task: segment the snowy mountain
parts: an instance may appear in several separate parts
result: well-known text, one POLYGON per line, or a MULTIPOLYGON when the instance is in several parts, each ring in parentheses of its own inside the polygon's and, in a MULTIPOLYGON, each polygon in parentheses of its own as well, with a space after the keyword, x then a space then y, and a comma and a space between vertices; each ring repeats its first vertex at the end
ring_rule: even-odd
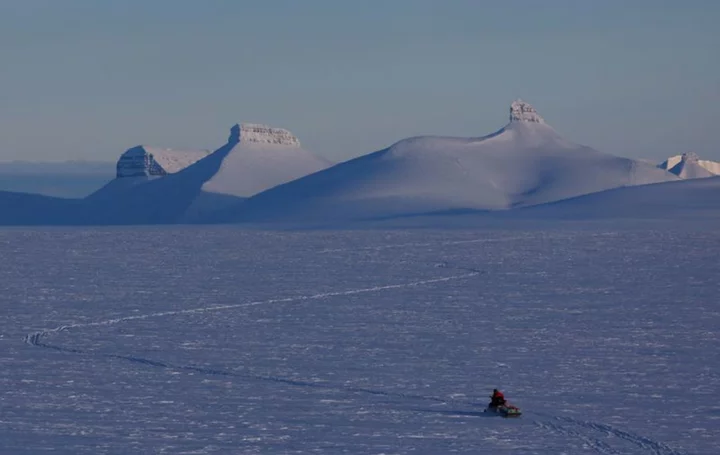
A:
POLYGON ((88 200, 93 201, 101 200, 110 203, 113 198, 119 198, 130 189, 142 184, 170 175, 175 174, 208 156, 211 152, 207 150, 179 150, 138 145, 127 150, 120 156, 116 164, 116 178, 105 185, 97 191, 88 196, 88 200))
POLYGON ((681 155, 677 155, 669 158, 658 166, 684 179, 693 178, 704 178, 716 175, 720 175, 720 162, 716 162, 708 160, 700 160, 697 154, 693 152, 688 152, 681 155))
POLYGON ((161 176, 178 172, 210 154, 210 150, 184 150, 164 149, 139 145, 129 149, 120 156, 117 163, 117 168, 116 177, 161 176))
POLYGON ((215 216, 216 221, 321 221, 356 220, 414 215, 459 210, 500 210, 543 203, 617 187, 673 180, 678 178, 649 164, 603 153, 565 140, 527 103, 519 100, 510 105, 510 122, 495 133, 483 137, 467 138, 427 136, 404 139, 387 148, 340 164, 262 193, 215 216))
POLYGON ((278 185, 318 171, 326 168, 332 163, 303 149, 298 139, 288 131, 284 129, 255 124, 239 124, 232 127, 228 143, 216 152, 217 159, 221 161, 218 172, 203 184, 202 188, 205 192, 243 197, 248 197, 278 185))
POLYGON ((98 224, 146 224, 184 222, 193 221, 205 213, 212 212, 264 190, 327 167, 328 162, 301 148, 299 141, 288 130, 253 124, 233 125, 227 144, 180 171, 159 177, 152 174, 129 178, 118 178, 88 198, 87 210, 89 219, 98 224))

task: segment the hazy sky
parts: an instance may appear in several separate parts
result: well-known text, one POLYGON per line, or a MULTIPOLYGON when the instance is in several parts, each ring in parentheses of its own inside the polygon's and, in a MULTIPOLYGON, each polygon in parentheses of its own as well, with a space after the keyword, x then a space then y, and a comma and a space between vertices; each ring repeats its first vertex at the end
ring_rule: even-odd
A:
POLYGON ((509 103, 519 97, 533 104, 551 125, 567 138, 618 155, 657 159, 691 150, 706 158, 720 159, 720 29, 720 0, 361 0, 0 0, 0 160, 114 160, 127 148, 139 144, 181 148, 217 148, 225 142, 231 125, 242 121, 265 123, 290 129, 307 149, 337 161, 377 150, 405 137, 421 134, 472 136, 487 134, 505 125, 509 103))

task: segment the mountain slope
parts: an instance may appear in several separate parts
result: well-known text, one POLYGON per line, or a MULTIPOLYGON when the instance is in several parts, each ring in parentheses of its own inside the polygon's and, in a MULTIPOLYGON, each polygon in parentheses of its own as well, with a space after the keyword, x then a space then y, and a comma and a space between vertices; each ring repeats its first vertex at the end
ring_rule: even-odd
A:
POLYGON ((243 124, 233 126, 227 147, 230 147, 222 161, 217 173, 205 182, 202 188, 205 192, 242 197, 248 197, 278 185, 315 172, 328 167, 332 163, 303 149, 298 139, 285 129, 275 128, 254 124, 243 124))
POLYGON ((683 170, 685 166, 677 167, 684 161, 691 161, 694 163, 691 168, 701 167, 705 170, 693 169, 686 173, 687 177, 681 177, 684 178, 703 178, 712 175, 720 175, 720 162, 699 159, 699 157, 693 152, 688 152, 684 154, 673 156, 661 163, 658 167, 665 169, 677 175, 683 170), (693 177, 689 175, 698 175, 698 177, 693 177))
POLYGON ((68 199, 43 195, 4 191, 0 191, 0 225, 20 226, 25 225, 63 225, 80 224, 82 200, 78 199, 68 199))
POLYGON ((690 152, 682 155, 680 161, 668 171, 683 179, 707 178, 716 175, 705 167, 700 164, 699 157, 694 153, 690 152))
POLYGON ((117 163, 116 177, 125 177, 150 176, 157 175, 165 175, 178 172, 210 154, 210 151, 204 150, 181 150, 167 149, 142 145, 138 145, 129 149, 120 156, 117 163))
POLYGON ((568 219, 689 219, 704 219, 715 220, 720 224, 720 175, 715 177, 618 188, 528 208, 509 213, 510 217, 521 218, 568 219))
POLYGON ((160 177, 146 176, 116 179, 87 199, 88 218, 97 224, 148 224, 186 222, 194 221, 205 213, 215 211, 249 196, 277 185, 327 167, 329 163, 301 148, 298 140, 287 130, 252 124, 234 125, 227 143, 212 153, 178 172, 160 177))
POLYGON ((386 149, 357 158, 259 194, 215 216, 217 221, 316 221, 358 220, 468 209, 477 210, 497 210, 538 204, 616 187, 672 180, 676 177, 651 165, 603 153, 565 140, 548 125, 529 104, 517 100, 510 107, 510 122, 496 133, 477 138, 461 138, 428 136, 405 139, 386 149))

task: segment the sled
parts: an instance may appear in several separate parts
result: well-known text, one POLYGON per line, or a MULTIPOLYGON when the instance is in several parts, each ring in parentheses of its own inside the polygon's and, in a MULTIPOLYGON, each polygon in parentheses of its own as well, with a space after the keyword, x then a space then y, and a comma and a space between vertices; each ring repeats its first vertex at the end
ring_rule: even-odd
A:
POLYGON ((522 414, 521 410, 517 407, 513 405, 503 405, 496 407, 487 407, 485 412, 490 413, 496 414, 505 418, 520 417, 522 414))

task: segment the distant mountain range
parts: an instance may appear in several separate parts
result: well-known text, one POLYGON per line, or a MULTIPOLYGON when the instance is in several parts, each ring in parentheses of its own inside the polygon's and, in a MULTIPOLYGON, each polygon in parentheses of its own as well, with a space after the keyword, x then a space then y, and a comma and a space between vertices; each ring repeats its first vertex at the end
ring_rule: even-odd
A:
POLYGON ((651 217, 659 209, 666 218, 685 196, 697 198, 695 204, 683 204, 678 214, 693 208, 706 215, 717 210, 712 203, 697 203, 718 197, 717 179, 709 178, 700 183, 684 182, 680 179, 712 176, 706 164, 690 153, 658 165, 612 155, 565 140, 528 103, 518 100, 511 104, 508 124, 491 134, 470 138, 423 136, 404 139, 384 149, 335 165, 302 148, 298 139, 285 129, 247 123, 234 126, 226 144, 214 151, 176 151, 143 146, 132 147, 121 156, 116 166, 116 178, 82 199, 64 199, 13 192, 0 192, 0 224, 93 224, 248 223, 266 225, 297 225, 328 226, 396 219, 432 217, 436 220, 460 213, 481 214, 507 219, 511 217, 571 218, 583 213, 590 217, 617 215, 651 217))
POLYGON ((210 154, 211 150, 185 150, 165 149, 143 145, 139 145, 129 149, 121 155, 117 163, 116 178, 147 176, 163 176, 178 172, 210 154))
POLYGON ((185 222, 203 222, 206 216, 221 208, 278 185, 330 166, 329 162, 303 149, 297 139, 287 130, 254 124, 239 124, 232 127, 227 143, 205 157, 175 172, 164 176, 142 175, 130 178, 117 178, 86 199, 84 219, 94 224, 161 224, 185 222))
POLYGON ((216 215, 216 221, 231 222, 305 221, 316 223, 373 219, 428 214, 462 210, 503 210, 539 204, 618 187, 677 180, 676 176, 647 163, 608 154, 565 140, 527 103, 517 100, 510 107, 509 123, 494 133, 482 137, 466 138, 427 136, 405 139, 385 149, 348 161, 258 194, 216 215))
POLYGON ((8 162, 0 162, 0 191, 10 191, 30 193, 61 197, 76 198, 84 197, 95 191, 113 178, 115 174, 115 164, 111 162, 79 161, 50 162, 10 161, 8 162))

